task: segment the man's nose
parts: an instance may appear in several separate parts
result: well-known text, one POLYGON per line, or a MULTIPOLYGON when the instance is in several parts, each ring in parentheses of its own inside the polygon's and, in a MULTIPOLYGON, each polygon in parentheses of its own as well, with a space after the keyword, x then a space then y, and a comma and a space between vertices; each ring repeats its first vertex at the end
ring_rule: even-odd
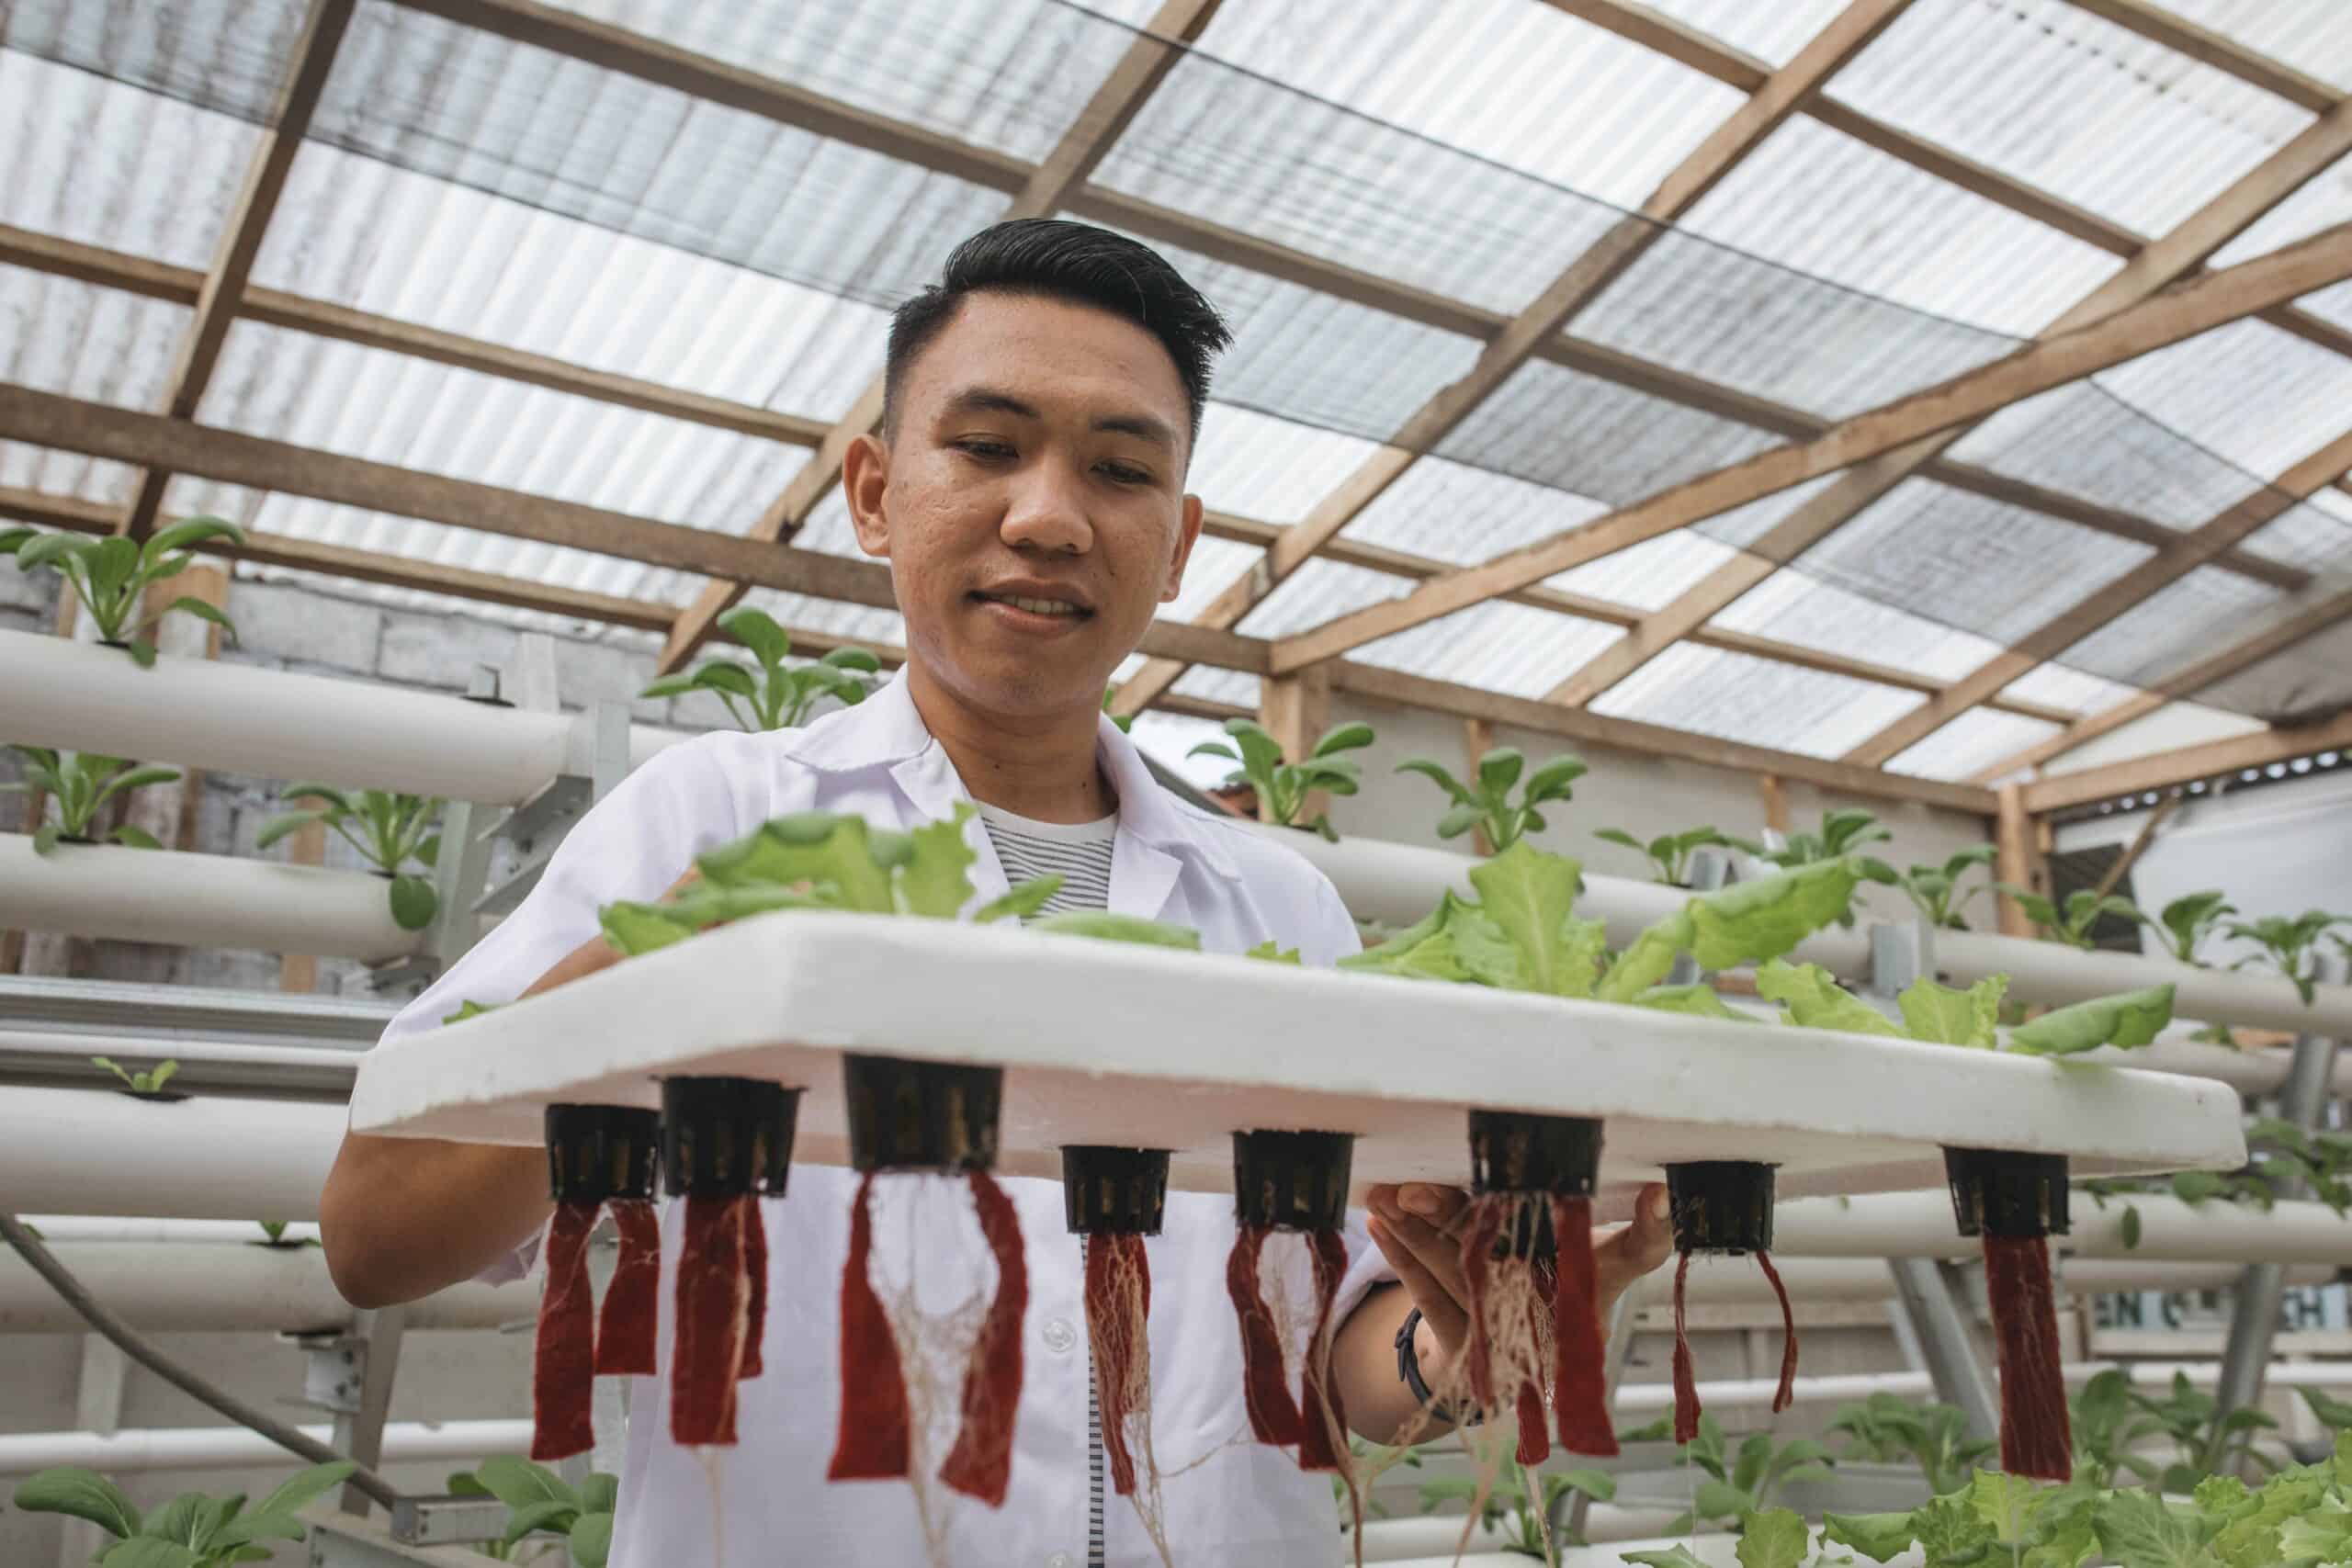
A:
POLYGON ((1050 460, 1027 465, 1015 481, 1001 530, 1001 537, 1011 547, 1062 554, 1084 554, 1091 547, 1092 538, 1081 477, 1070 472, 1067 465, 1050 460))

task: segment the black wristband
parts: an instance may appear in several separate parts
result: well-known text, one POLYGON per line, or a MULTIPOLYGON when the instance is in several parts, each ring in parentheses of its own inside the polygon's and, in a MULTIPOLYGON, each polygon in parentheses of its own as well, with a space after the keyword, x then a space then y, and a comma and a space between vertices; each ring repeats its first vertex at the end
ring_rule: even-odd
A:
POLYGON ((1484 1413, 1480 1411, 1465 1421, 1450 1408, 1439 1404, 1421 1373, 1415 1347, 1416 1332, 1424 1315, 1417 1306, 1409 1310, 1395 1340, 1399 1377, 1419 1404, 1438 1419, 1451 1425, 1476 1426, 1484 1420, 1484 1413))

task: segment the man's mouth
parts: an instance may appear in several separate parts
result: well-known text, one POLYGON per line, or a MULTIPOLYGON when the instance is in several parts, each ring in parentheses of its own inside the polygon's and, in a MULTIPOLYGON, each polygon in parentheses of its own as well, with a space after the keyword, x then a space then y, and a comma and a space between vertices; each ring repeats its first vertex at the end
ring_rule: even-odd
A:
POLYGON ((971 595, 981 603, 999 604, 1030 614, 1050 617, 1085 618, 1091 616, 1092 611, 1070 600, 1004 592, 980 592, 971 595))

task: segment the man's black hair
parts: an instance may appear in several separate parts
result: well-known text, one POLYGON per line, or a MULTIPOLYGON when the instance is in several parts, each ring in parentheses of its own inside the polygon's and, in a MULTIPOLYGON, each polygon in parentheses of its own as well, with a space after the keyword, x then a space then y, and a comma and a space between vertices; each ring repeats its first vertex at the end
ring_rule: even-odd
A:
POLYGON ((941 280, 901 305, 893 314, 886 366, 885 430, 894 430, 904 377, 911 364, 948 324, 967 295, 988 291, 1042 297, 1091 306, 1135 322, 1158 339, 1172 360, 1186 390, 1192 434, 1196 438, 1210 382, 1212 360, 1230 341, 1230 332, 1215 307, 1158 253, 1139 243, 1095 226, 1058 220, 1027 219, 998 223, 964 240, 949 257, 941 280))

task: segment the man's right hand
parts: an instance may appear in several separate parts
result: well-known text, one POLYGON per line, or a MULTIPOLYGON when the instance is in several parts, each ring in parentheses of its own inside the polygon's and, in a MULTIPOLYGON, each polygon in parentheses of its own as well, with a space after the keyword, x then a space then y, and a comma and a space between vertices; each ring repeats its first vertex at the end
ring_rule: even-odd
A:
MULTIPOLYGON (((346 1133, 320 1199, 321 1237, 330 1272, 339 1292, 356 1307, 375 1308, 415 1300, 489 1270, 542 1226, 551 1210, 545 1154, 539 1149, 346 1133)), ((624 956, 599 934, 572 951, 522 993, 535 995, 609 967, 624 956)), ((664 894, 665 900, 697 878, 691 869, 664 894)))

